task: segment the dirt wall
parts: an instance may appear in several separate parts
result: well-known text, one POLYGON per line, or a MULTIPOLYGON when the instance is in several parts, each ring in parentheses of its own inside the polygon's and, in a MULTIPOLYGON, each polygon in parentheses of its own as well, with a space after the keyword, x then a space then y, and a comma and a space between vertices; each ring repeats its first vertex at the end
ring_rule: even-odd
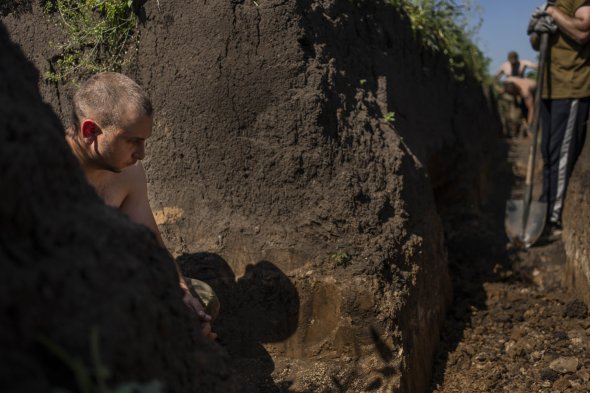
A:
POLYGON ((568 186, 563 218, 564 228, 563 237, 567 257, 565 279, 567 286, 571 290, 588 305, 590 305, 590 230, 588 226, 590 219, 590 144, 587 140, 576 165, 568 186))
MULTIPOLYGON (((439 328, 450 296, 445 245, 439 213, 454 204, 477 205, 485 199, 491 137, 497 135, 499 123, 476 81, 457 82, 446 68, 444 59, 423 51, 415 41, 407 19, 388 6, 354 7, 347 1, 208 2, 182 1, 147 3, 142 11, 141 38, 136 58, 126 72, 149 90, 156 108, 154 135, 148 143, 147 167, 151 202, 166 242, 182 262, 186 274, 208 279, 222 297, 222 313, 216 326, 244 378, 244 385, 262 391, 284 388, 294 392, 375 391, 423 392, 429 384, 432 355, 437 345, 439 328), (384 120, 392 112, 394 121, 384 120)), ((52 25, 35 23, 41 16, 34 6, 30 13, 5 18, 10 32, 41 70, 53 50, 43 43, 57 32, 52 25)), ((70 86, 41 84, 44 97, 65 117, 70 86)))
POLYGON ((84 390, 76 381, 85 371, 92 381, 107 368, 110 374, 107 384, 111 386, 127 383, 148 383, 159 380, 166 392, 222 392, 235 391, 226 357, 198 334, 198 322, 183 303, 174 267, 166 252, 160 248, 149 230, 134 224, 113 209, 106 207, 88 185, 65 140, 63 127, 49 106, 43 103, 37 87, 38 72, 8 38, 5 27, 0 23, 0 257, 0 381, 3 392, 35 393, 52 391, 59 388, 75 391, 84 390))

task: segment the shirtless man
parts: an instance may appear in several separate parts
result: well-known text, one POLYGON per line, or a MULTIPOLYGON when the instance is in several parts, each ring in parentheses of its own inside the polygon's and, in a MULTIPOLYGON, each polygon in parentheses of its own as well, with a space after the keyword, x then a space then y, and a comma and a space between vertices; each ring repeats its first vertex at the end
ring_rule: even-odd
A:
POLYGON ((508 53, 506 62, 502 64, 496 73, 494 77, 502 82, 504 77, 510 77, 508 76, 524 78, 526 74, 527 69, 537 69, 538 65, 528 60, 519 60, 518 52, 512 51, 508 53))
POLYGON ((533 119, 534 103, 534 92, 536 85, 536 81, 526 78, 522 78, 518 77, 508 76, 504 81, 504 91, 514 96, 518 96, 522 97, 528 112, 527 117, 527 124, 529 128, 532 123, 533 119))
MULTIPOLYGON (((141 162, 145 155, 145 141, 151 136, 153 124, 153 110, 151 102, 143 89, 126 76, 116 73, 101 73, 93 76, 80 87, 73 100, 72 115, 72 126, 66 131, 66 138, 74 154, 78 159, 88 181, 107 205, 117 208, 132 221, 146 226, 154 233, 160 245, 165 248, 148 200, 146 175, 141 162)), ((199 300, 192 296, 188 286, 179 269, 178 265, 174 262, 180 278, 179 283, 184 292, 183 299, 186 305, 194 311, 200 320, 203 334, 215 339, 215 334, 211 332, 211 316, 206 314, 199 300)))

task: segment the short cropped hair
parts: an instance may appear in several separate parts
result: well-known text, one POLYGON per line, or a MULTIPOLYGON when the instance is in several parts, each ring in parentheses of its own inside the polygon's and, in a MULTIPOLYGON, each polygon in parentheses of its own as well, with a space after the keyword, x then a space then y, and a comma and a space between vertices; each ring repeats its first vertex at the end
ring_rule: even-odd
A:
POLYGON ((125 115, 131 110, 139 116, 152 115, 153 111, 152 103, 144 89, 131 79, 123 74, 112 72, 105 72, 96 74, 83 83, 74 96, 72 106, 71 120, 75 131, 79 130, 81 122, 88 117, 97 121, 101 127, 121 126, 125 115))
POLYGON ((510 62, 510 60, 515 60, 516 62, 519 58, 519 56, 517 52, 515 51, 510 51, 508 54, 507 58, 510 62))

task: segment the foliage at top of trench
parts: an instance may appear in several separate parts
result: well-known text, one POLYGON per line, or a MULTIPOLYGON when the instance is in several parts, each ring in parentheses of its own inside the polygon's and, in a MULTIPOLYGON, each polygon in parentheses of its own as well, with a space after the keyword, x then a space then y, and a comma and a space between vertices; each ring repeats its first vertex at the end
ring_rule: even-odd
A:
POLYGON ((440 53, 446 57, 450 71, 457 80, 464 80, 468 74, 479 80, 489 82, 488 69, 490 61, 479 49, 474 41, 482 22, 480 6, 475 5, 474 0, 348 0, 359 7, 372 2, 381 1, 392 6, 401 11, 401 15, 409 18, 414 35, 422 47, 434 53, 440 53), (471 19, 480 20, 475 26, 470 26, 471 19))
POLYGON ((79 75, 86 72, 93 73, 107 71, 118 71, 128 60, 128 49, 129 43, 137 26, 137 16, 134 10, 134 0, 44 0, 44 10, 47 15, 54 14, 58 17, 59 22, 65 30, 67 37, 66 42, 50 43, 57 48, 59 53, 51 62, 51 71, 46 72, 44 76, 47 80, 56 82, 65 81, 75 81, 79 75))
POLYGON ((422 46, 436 53, 442 53, 448 59, 449 67, 456 79, 463 80, 469 73, 478 80, 483 81, 488 77, 488 68, 490 60, 486 58, 474 42, 474 38, 477 34, 481 25, 480 8, 476 6, 472 0, 385 0, 390 4, 398 9, 403 10, 410 20, 413 32, 422 46), (479 22, 475 27, 470 27, 470 18, 476 14, 479 18, 479 22))

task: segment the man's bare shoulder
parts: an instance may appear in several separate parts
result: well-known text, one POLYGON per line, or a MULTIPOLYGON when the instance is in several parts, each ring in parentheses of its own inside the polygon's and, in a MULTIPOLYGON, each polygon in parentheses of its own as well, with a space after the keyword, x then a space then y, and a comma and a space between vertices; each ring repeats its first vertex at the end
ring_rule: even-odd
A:
POLYGON ((126 168, 115 177, 117 177, 116 182, 119 189, 123 191, 124 190, 127 197, 132 196, 138 193, 142 194, 146 192, 147 184, 147 180, 145 170, 141 162, 137 162, 137 163, 133 165, 126 168))
POLYGON ((147 182, 145 171, 142 165, 139 162, 127 168, 118 173, 107 173, 99 179, 94 179, 91 183, 104 201, 107 204, 116 208, 121 208, 126 201, 133 200, 146 192, 147 182))

